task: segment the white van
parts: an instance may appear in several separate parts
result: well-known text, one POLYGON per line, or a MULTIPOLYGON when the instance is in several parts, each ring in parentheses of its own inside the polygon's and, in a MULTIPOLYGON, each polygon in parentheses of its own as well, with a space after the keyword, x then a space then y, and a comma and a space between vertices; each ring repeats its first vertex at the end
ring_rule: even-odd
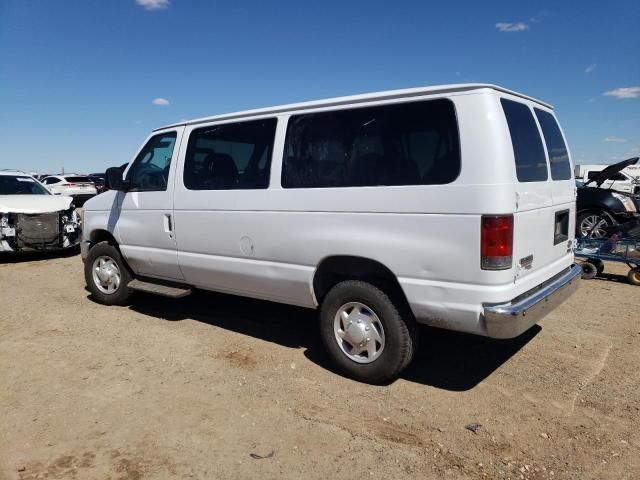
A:
POLYGON ((320 309, 320 333, 329 355, 348 376, 376 384, 394 379, 411 362, 421 324, 498 338, 511 338, 523 333, 576 289, 581 269, 574 264, 575 189, 569 152, 550 105, 494 85, 466 84, 381 92, 249 111, 187 121, 153 131, 124 173, 116 167, 106 172, 109 191, 85 203, 83 255, 87 285, 96 301, 106 304, 125 304, 134 289, 181 297, 197 288, 320 309))

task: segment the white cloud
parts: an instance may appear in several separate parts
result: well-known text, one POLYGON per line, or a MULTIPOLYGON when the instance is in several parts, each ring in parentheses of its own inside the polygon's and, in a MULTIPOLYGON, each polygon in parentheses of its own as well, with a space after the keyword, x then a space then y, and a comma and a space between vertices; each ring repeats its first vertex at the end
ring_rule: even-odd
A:
POLYGON ((591 64, 585 68, 585 73, 588 74, 592 72, 596 69, 597 65, 598 64, 592 63, 594 64, 591 64))
POLYGON ((628 139, 619 137, 613 136, 609 136, 603 139, 604 142, 623 143, 627 141, 627 140, 628 139))
POLYGON ((169 8, 170 0, 135 0, 135 3, 140 6, 147 10, 163 10, 169 8))
POLYGON ((529 29, 528 25, 522 22, 513 23, 507 22, 500 22, 495 24, 496 28, 501 32, 515 32, 524 31, 529 29))
POLYGON ((612 96, 620 99, 633 98, 640 98, 640 86, 636 86, 634 87, 625 87, 614 89, 606 92, 602 95, 608 96, 612 96))
POLYGON ((153 105, 164 106, 168 106, 170 103, 167 99, 163 98, 155 98, 152 102, 153 105))

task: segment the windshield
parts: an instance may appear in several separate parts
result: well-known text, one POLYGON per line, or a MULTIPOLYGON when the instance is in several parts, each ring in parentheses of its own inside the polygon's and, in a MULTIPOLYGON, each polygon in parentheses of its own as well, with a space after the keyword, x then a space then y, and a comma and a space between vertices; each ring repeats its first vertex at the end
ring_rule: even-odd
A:
POLYGON ((28 176, 20 176, 0 175, 0 195, 50 195, 49 191, 33 178, 28 176))

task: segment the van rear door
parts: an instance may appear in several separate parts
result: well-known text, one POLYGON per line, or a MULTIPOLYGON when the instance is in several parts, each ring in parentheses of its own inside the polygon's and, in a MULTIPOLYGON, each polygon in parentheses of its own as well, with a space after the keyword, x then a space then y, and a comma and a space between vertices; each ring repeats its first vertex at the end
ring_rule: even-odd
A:
POLYGON ((513 262, 517 278, 523 278, 562 259, 570 253, 569 242, 573 237, 575 213, 575 185, 573 184, 571 166, 563 136, 553 114, 546 110, 502 97, 501 102, 506 119, 513 149, 517 180, 516 185, 516 212, 514 216, 513 262))

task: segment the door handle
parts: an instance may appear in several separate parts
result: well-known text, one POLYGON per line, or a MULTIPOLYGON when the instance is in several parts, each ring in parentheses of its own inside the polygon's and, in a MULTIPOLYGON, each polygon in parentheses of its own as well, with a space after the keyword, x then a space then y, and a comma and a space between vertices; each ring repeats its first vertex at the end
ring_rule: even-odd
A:
POLYGON ((169 233, 171 237, 172 236, 173 230, 172 218, 171 214, 164 214, 164 226, 165 232, 169 233))

